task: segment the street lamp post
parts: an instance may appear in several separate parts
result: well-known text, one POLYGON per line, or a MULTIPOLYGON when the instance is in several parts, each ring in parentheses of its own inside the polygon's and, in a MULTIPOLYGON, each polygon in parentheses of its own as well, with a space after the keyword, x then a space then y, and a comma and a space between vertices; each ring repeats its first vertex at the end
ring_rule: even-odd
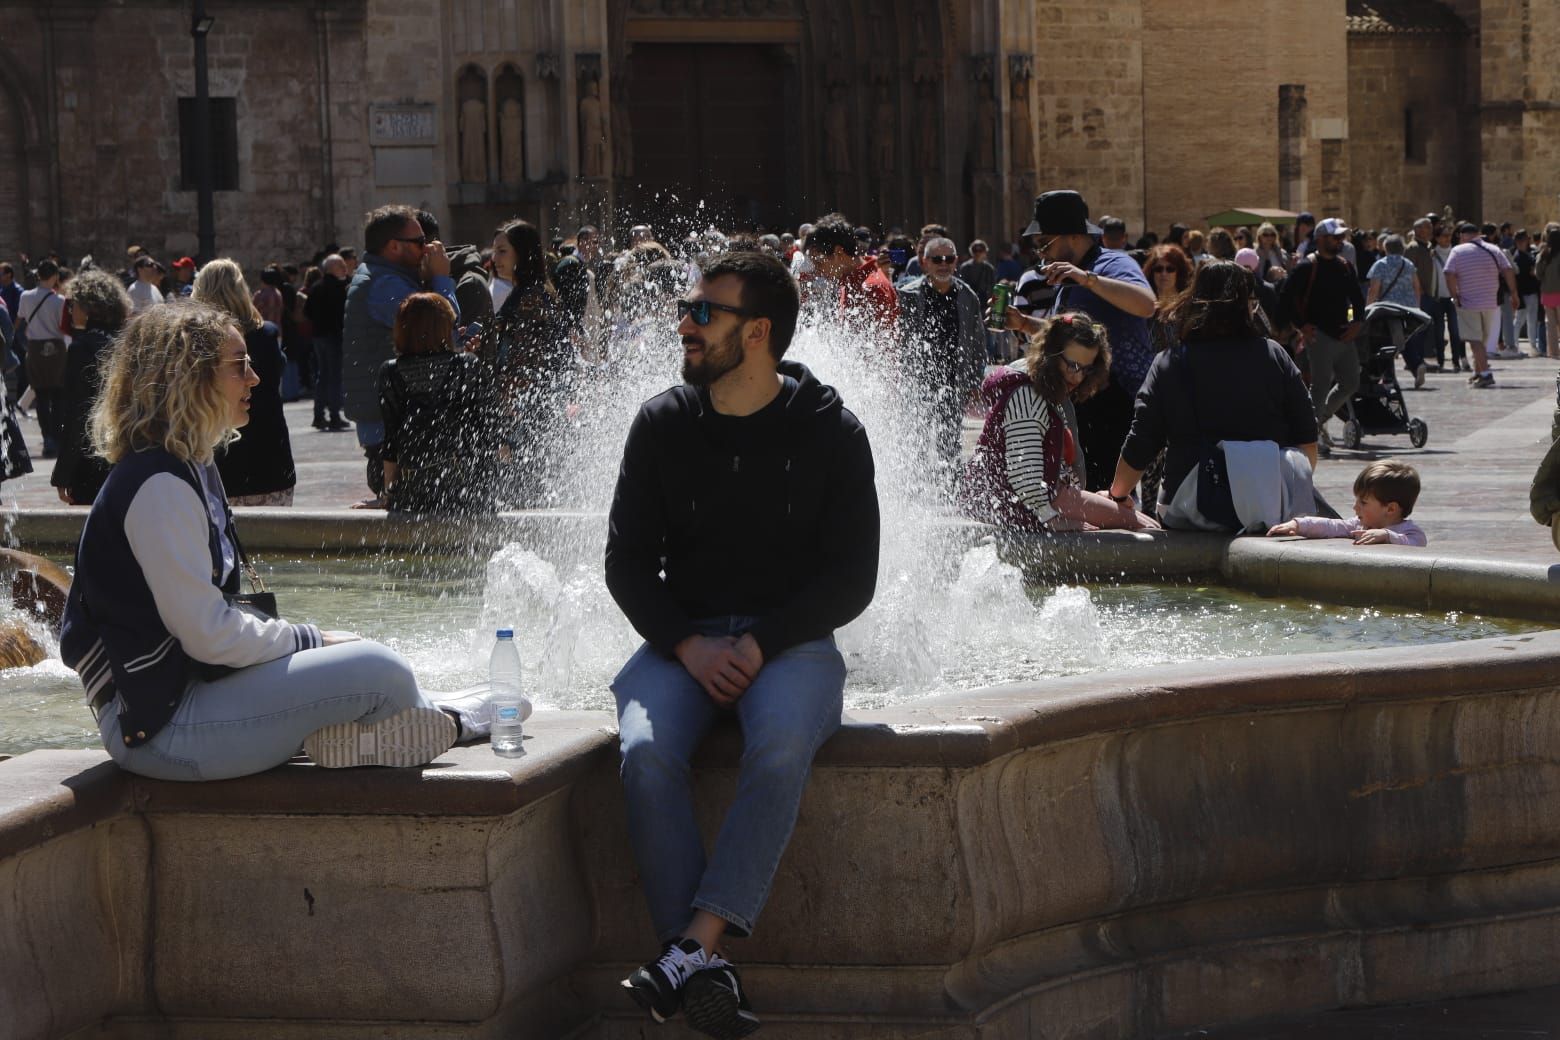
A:
POLYGON ((211 118, 208 76, 207 38, 214 21, 205 11, 205 0, 193 0, 191 32, 194 42, 195 113, 194 144, 196 167, 198 222, 198 260, 203 263, 215 257, 211 118))

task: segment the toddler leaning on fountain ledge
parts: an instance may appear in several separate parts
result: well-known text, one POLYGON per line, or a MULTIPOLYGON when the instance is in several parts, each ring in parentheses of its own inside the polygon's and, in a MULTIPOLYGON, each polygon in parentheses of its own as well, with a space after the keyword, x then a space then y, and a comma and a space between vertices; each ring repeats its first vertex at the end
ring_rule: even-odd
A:
POLYGON ((1412 521, 1407 519, 1415 504, 1420 490, 1420 480, 1416 470, 1409 464, 1393 460, 1384 460, 1369 464, 1357 477, 1353 487, 1355 498, 1355 518, 1333 519, 1309 516, 1296 518, 1271 527, 1267 533, 1271 536, 1298 535, 1307 539, 1351 537, 1357 545, 1387 543, 1422 547, 1427 544, 1426 534, 1412 521))
POLYGON ((113 345, 92 419, 93 446, 113 467, 84 525, 61 633, 61 658, 80 675, 103 742, 113 760, 130 772, 158 779, 195 781, 230 778, 264 771, 290 760, 301 745, 319 766, 423 765, 444 752, 458 737, 484 734, 485 692, 440 705, 421 692, 407 662, 388 648, 348 633, 323 632, 314 624, 294 624, 234 605, 243 556, 213 453, 247 423, 251 389, 259 382, 238 331, 227 316, 198 302, 158 306, 133 319, 113 345))

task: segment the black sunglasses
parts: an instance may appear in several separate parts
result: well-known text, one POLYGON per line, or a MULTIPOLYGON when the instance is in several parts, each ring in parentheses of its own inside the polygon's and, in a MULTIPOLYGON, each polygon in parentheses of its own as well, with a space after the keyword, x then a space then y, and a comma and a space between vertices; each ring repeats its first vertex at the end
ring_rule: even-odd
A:
POLYGON ((711 310, 718 310, 744 317, 752 317, 753 313, 742 308, 718 303, 705 299, 695 301, 681 299, 677 301, 677 315, 679 321, 690 316, 697 326, 706 326, 712 318, 711 310))
POLYGON ((950 264, 956 262, 957 257, 953 255, 928 255, 926 259, 931 263, 943 263, 950 264))
POLYGON ((1081 374, 1086 376, 1097 370, 1099 366, 1099 361, 1086 365, 1080 364, 1060 354, 1049 356, 1057 361, 1060 367, 1065 371, 1081 374))
POLYGON ((411 244, 415 244, 421 247, 425 247, 428 241, 427 235, 422 235, 414 238, 398 237, 394 241, 411 244))

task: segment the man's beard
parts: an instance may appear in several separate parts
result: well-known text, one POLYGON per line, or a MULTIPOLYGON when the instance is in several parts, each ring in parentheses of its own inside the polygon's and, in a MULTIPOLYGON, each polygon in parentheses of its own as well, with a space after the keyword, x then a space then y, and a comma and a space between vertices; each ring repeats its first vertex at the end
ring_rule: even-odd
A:
POLYGON ((682 337, 685 348, 691 341, 702 349, 698 359, 684 358, 682 374, 685 383, 696 386, 708 386, 740 365, 743 359, 739 326, 723 339, 713 344, 695 337, 682 337))

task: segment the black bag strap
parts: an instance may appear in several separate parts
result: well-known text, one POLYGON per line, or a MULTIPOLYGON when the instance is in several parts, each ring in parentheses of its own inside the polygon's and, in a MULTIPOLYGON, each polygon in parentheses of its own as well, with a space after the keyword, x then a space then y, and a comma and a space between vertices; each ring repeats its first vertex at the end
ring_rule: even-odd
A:
POLYGON ((1313 256, 1309 258, 1310 272, 1300 306, 1299 313, 1303 323, 1309 323, 1309 303, 1319 269, 1317 258, 1313 256))
POLYGON ((23 320, 25 322, 30 323, 42 307, 52 299, 54 295, 54 289, 48 289, 46 294, 23 320))
POLYGON ((1392 289, 1397 284, 1410 262, 1405 257, 1396 274, 1381 294, 1383 298, 1389 295, 1392 289))

